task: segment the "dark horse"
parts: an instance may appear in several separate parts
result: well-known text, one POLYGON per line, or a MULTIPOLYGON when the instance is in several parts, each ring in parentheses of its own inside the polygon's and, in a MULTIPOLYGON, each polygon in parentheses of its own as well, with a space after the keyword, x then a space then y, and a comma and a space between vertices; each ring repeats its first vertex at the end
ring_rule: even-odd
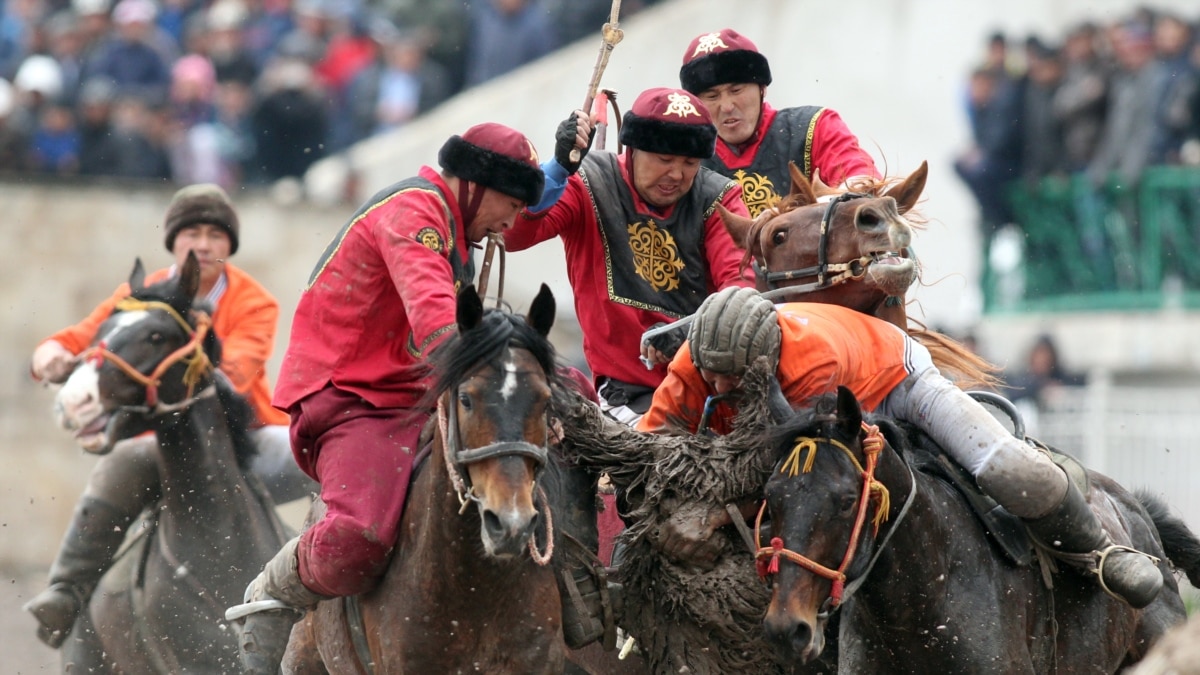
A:
POLYGON ((791 289, 786 300, 838 304, 894 323, 926 346, 938 366, 965 384, 995 385, 992 367, 946 336, 908 320, 904 298, 910 285, 919 278, 919 265, 910 255, 911 238, 921 222, 914 209, 928 179, 926 162, 900 181, 860 181, 851 191, 829 188, 817 178, 811 182, 791 164, 792 182, 788 196, 752 220, 721 209, 723 220, 734 241, 746 251, 744 265, 754 265, 759 291, 791 289))
POLYGON ((253 413, 215 366, 221 352, 207 312, 192 305, 201 277, 196 257, 189 255, 178 276, 146 288, 140 259, 130 277, 131 294, 98 329, 97 339, 57 395, 56 406, 62 426, 87 438, 103 455, 118 442, 152 430, 157 436, 156 460, 161 488, 154 527, 142 531, 99 584, 63 650, 63 662, 79 672, 110 671, 128 673, 231 672, 238 664, 236 633, 223 621, 224 607, 239 601, 247 583, 284 541, 282 528, 264 489, 243 474, 254 450, 245 428, 253 413))
POLYGON ((1133 496, 1111 479, 1091 471, 1088 499, 1113 537, 1159 558, 1166 583, 1157 600, 1139 612, 1105 594, 1097 584, 1071 569, 1053 575, 1053 590, 1047 589, 1037 564, 1019 566, 1000 554, 958 490, 924 470, 938 461, 926 450, 932 442, 910 427, 879 417, 866 426, 858 403, 847 389, 839 388, 835 405, 819 404, 815 412, 801 413, 771 434, 782 459, 765 487, 771 539, 759 552, 760 573, 771 577, 772 597, 764 622, 767 638, 802 662, 817 658, 822 651, 824 627, 834 612, 840 612, 839 671, 851 673, 1041 673, 1114 672, 1138 660, 1167 629, 1187 618, 1168 559, 1187 562, 1189 579, 1200 582, 1200 541, 1156 499, 1133 496))
POLYGON ((362 672, 367 661, 374 673, 563 673, 567 649, 562 638, 560 597, 550 559, 562 549, 561 531, 571 520, 593 551, 596 544, 594 478, 566 485, 567 474, 549 452, 551 393, 562 386, 547 336, 555 316, 555 300, 544 285, 525 319, 498 309, 485 311, 473 286, 460 292, 457 303, 458 332, 434 354, 437 410, 431 454, 413 480, 392 561, 378 587, 354 600, 335 599, 323 602, 294 628, 283 666, 292 673, 362 672), (551 507, 566 500, 572 508, 551 507))

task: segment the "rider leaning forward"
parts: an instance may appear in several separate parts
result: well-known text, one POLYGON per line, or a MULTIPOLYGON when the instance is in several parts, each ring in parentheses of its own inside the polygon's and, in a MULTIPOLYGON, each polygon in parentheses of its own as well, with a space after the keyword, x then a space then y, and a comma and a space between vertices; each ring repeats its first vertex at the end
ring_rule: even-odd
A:
POLYGON ((753 286, 753 276, 743 277, 738 270, 743 253, 735 246, 717 211, 718 204, 740 215, 747 214, 736 183, 701 166, 713 154, 716 132, 706 109, 695 96, 679 89, 657 88, 642 92, 624 116, 619 139, 627 147, 623 154, 597 151, 586 153, 558 202, 546 212, 523 215, 505 238, 508 250, 519 251, 557 236, 563 241, 576 310, 584 338, 583 350, 606 412, 623 423, 632 425, 648 406, 651 395, 666 373, 665 367, 682 341, 682 333, 671 332, 649 345, 639 340, 645 330, 692 314, 708 294, 729 286, 753 286))
MULTIPOLYGON (((241 628, 240 651, 245 673, 277 673, 293 623, 321 599, 364 593, 374 587, 385 569, 396 541, 421 429, 432 411, 421 407, 432 382, 423 362, 456 328, 456 292, 475 278, 471 248, 490 234, 508 230, 522 209, 553 199, 569 172, 554 159, 540 166, 533 144, 516 130, 497 124, 481 124, 447 140, 439 154, 440 172, 426 165, 417 175, 390 186, 369 199, 335 237, 317 263, 298 304, 273 403, 291 415, 291 439, 295 460, 307 474, 318 480, 327 511, 320 521, 285 545, 246 589, 246 603, 277 599, 286 607, 249 614, 241 628)), ((581 113, 570 125, 573 133, 557 135, 556 155, 566 157, 572 147, 585 148, 592 128, 581 113)))
POLYGON ((705 159, 703 166, 738 181, 751 216, 755 217, 781 195, 786 195, 790 185, 789 162, 794 162, 810 181, 817 175, 828 185, 852 184, 856 178, 880 178, 871 156, 862 150, 856 137, 835 110, 817 106, 803 106, 777 110, 765 101, 766 88, 773 82, 769 64, 751 40, 727 27, 718 32, 702 34, 693 39, 685 50, 679 76, 682 88, 696 95, 708 110, 719 136, 713 157, 705 159))
MULTIPOLYGON (((165 246, 175 259, 175 265, 152 272, 145 282, 154 283, 175 276, 190 252, 195 254, 202 269, 198 296, 212 306, 213 330, 222 342, 221 369, 238 393, 246 397, 254 412, 251 434, 258 451, 251 468, 265 483, 278 504, 313 492, 316 485, 299 471, 291 457, 285 415, 271 406, 266 364, 273 349, 279 309, 276 299, 248 273, 226 261, 238 250, 239 219, 226 193, 217 185, 201 184, 181 188, 173 197, 164 216, 165 246)), ((38 636, 53 648, 61 645, 103 574, 109 569, 130 525, 142 510, 156 502, 160 494, 154 435, 150 434, 121 442, 95 464, 49 573, 50 586, 24 606, 39 622, 38 636)), ((93 342, 100 324, 109 317, 118 301, 132 293, 126 282, 81 321, 52 335, 38 345, 32 357, 31 372, 35 380, 62 383, 78 363, 77 356, 93 342)))
MULTIPOLYGON (((985 408, 943 376, 933 364, 928 350, 891 323, 834 304, 794 303, 776 306, 749 289, 728 289, 708 298, 701 306, 684 346, 679 350, 638 429, 660 433, 679 423, 696 433, 709 397, 722 397, 710 415, 708 428, 717 433, 728 433, 736 408, 736 394, 747 367, 761 356, 771 361, 784 395, 794 407, 809 407, 814 399, 846 385, 868 410, 915 424, 973 474, 979 486, 1009 512, 1022 518, 1034 536, 1055 552, 1097 574, 1106 590, 1138 609, 1152 602, 1165 582, 1159 568, 1150 556, 1113 543, 1075 484, 1049 456, 1009 433, 985 408)), ((710 515, 668 522, 661 543, 666 553, 681 559, 697 559, 712 554, 708 543, 717 527, 730 522, 726 511, 716 508, 710 515)))

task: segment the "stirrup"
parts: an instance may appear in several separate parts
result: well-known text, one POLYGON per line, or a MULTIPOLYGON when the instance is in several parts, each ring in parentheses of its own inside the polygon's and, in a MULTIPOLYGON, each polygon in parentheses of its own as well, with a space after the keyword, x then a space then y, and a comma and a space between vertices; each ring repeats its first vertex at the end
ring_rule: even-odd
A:
POLYGON ((286 609, 295 610, 297 609, 278 599, 270 598, 270 599, 255 601, 232 606, 227 609, 225 613, 225 621, 236 621, 249 615, 261 612, 279 609, 286 609))

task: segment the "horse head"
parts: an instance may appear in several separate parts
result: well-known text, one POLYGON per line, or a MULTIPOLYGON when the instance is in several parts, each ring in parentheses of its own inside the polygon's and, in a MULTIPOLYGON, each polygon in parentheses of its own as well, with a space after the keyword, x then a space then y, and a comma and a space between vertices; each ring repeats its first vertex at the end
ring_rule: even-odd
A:
POLYGON ((816 659, 824 648, 824 630, 830 615, 848 598, 847 582, 865 574, 876 529, 889 510, 886 488, 874 479, 875 463, 885 441, 870 427, 864 427, 860 406, 849 389, 839 387, 834 411, 828 412, 828 401, 822 401, 809 417, 802 415, 771 433, 783 455, 765 486, 765 511, 770 517, 770 545, 759 547, 757 558, 760 576, 772 578, 772 596, 764 621, 765 634, 781 653, 808 663, 816 659))
POLYGON ((734 240, 746 250, 746 262, 755 264, 760 291, 795 286, 798 294, 789 299, 839 304, 870 314, 878 314, 887 298, 902 298, 919 273, 916 261, 908 256, 914 225, 906 216, 918 201, 927 179, 927 162, 898 184, 876 181, 855 183, 852 191, 837 190, 824 185, 817 174, 811 183, 793 163, 791 191, 779 204, 762 212, 755 220, 737 216, 720 207, 721 217, 734 240))
POLYGON ((488 555, 498 558, 512 558, 530 545, 541 516, 535 503, 539 475, 547 462, 548 412, 555 375, 555 354, 547 337, 555 316, 555 299, 544 284, 533 302, 526 319, 497 309, 484 311, 482 302, 472 285, 458 294, 456 313, 458 333, 444 344, 434 358, 438 376, 438 407, 443 447, 450 472, 461 499, 474 501, 481 519, 481 541, 488 555))
POLYGON ((112 314, 100 325, 92 345, 80 356, 79 363, 56 396, 55 411, 59 425, 75 434, 77 440, 86 451, 101 454, 110 451, 116 442, 155 428, 155 424, 169 422, 198 398, 213 395, 212 370, 220 355, 220 344, 210 329, 211 321, 207 313, 192 308, 193 301, 200 282, 200 268, 195 256, 190 254, 176 277, 145 287, 145 273, 140 259, 136 261, 129 280, 132 294, 117 303, 112 314))

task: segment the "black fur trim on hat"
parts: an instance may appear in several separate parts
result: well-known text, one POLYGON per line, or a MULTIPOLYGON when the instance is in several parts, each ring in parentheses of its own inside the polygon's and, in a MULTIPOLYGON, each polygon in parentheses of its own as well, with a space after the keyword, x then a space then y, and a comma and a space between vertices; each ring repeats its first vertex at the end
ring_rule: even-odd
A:
POLYGON ((753 83, 765 86, 772 82, 768 61, 762 54, 748 50, 742 49, 715 52, 682 65, 680 72, 681 88, 694 94, 698 94, 715 86, 728 83, 753 83))
POLYGON ((717 133, 715 127, 710 124, 689 124, 657 120, 639 116, 627 111, 624 116, 620 134, 620 142, 630 147, 653 153, 684 156, 708 159, 713 155, 717 133))
POLYGON ((466 141, 460 135, 449 138, 438 153, 439 164, 444 170, 461 179, 493 189, 530 205, 536 204, 541 200, 544 183, 544 176, 542 170, 503 154, 486 149, 466 141))

